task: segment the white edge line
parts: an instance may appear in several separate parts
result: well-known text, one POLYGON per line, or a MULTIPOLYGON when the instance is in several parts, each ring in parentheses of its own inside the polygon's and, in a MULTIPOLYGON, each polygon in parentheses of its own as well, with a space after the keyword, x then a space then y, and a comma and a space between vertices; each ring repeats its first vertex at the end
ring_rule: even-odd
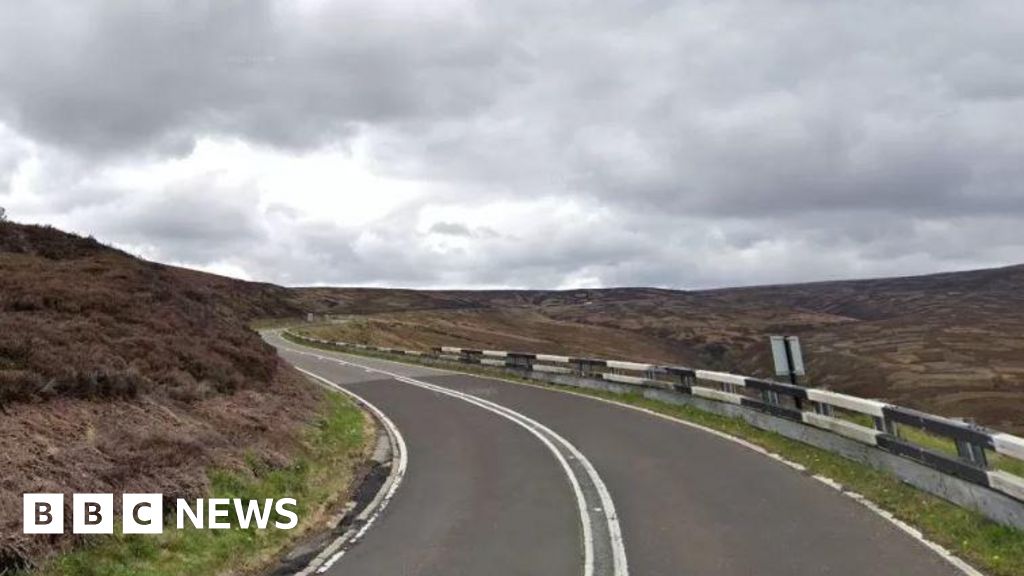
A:
MULTIPOLYGON (((814 474, 810 477, 864 506, 916 540, 966 575, 971 576, 986 576, 983 572, 979 571, 944 547, 930 540, 919 530, 901 520, 866 497, 847 488, 842 484, 823 475, 814 474)), ((798 471, 807 473, 806 467, 748 441, 702 425, 676 418, 647 409, 603 398, 562 390, 552 390, 591 399, 642 412, 649 415, 701 430, 737 444, 770 458, 798 471)), ((531 386, 544 389, 542 385, 525 384, 531 386)))
MULTIPOLYGON (((547 385, 513 381, 496 377, 440 368, 430 367, 436 370, 526 386, 558 393, 562 393, 602 402, 633 410, 700 430, 730 441, 775 460, 800 472, 807 472, 806 467, 783 457, 751 442, 711 428, 644 408, 609 399, 569 390, 557 389, 547 385)), ((915 527, 897 518, 891 513, 861 494, 846 489, 842 484, 822 475, 811 475, 810 477, 846 496, 865 507, 917 541, 967 576, 986 576, 983 572, 979 571, 944 547, 930 540, 915 527)), ((420 366, 420 364, 399 362, 394 360, 379 359, 383 361, 406 365, 420 366)))
MULTIPOLYGON (((354 543, 361 539, 391 501, 403 479, 408 465, 408 453, 404 439, 396 425, 377 407, 357 394, 323 377, 302 368, 294 367, 299 371, 322 382, 337 391, 349 396, 370 410, 384 426, 393 443, 393 451, 397 453, 398 464, 389 475, 389 485, 383 495, 379 492, 369 507, 359 515, 364 516, 369 512, 370 516, 365 518, 363 526, 354 534, 351 530, 334 540, 325 550, 336 550, 348 542, 354 543)), ((345 554, 345 550, 341 550, 325 561, 319 563, 319 555, 300 574, 308 574, 309 569, 315 565, 315 573, 324 573, 345 554)))
MULTIPOLYGON (((918 529, 901 520, 866 497, 825 476, 815 474, 810 477, 862 505, 920 543, 967 576, 987 576, 941 545, 930 540, 918 529)), ((606 403, 633 410, 709 433, 768 457, 800 472, 807 473, 806 467, 744 439, 701 425, 644 408, 608 399, 569 390, 558 389, 543 385, 523 382, 516 382, 488 376, 452 371, 456 373, 531 387, 552 392, 563 393, 606 403)))
MULTIPOLYGON (((289 348, 291 351, 344 365, 357 366, 367 370, 389 376, 399 381, 448 395, 476 405, 508 419, 525 429, 542 441, 545 445, 557 458, 567 475, 576 495, 584 541, 584 576, 592 576, 594 562, 592 529, 590 525, 589 511, 579 482, 565 458, 551 443, 548 439, 527 424, 533 425, 549 434, 565 447, 583 466, 595 487, 601 500, 602 510, 608 525, 610 544, 613 554, 614 573, 618 576, 628 576, 628 564, 624 548, 624 540, 610 493, 594 467, 574 445, 542 424, 508 408, 471 395, 368 366, 318 354, 289 348), (518 420, 508 414, 514 415, 523 421, 518 420)), ((317 572, 322 572, 328 565, 317 572)))
MULTIPOLYGON (((534 429, 520 421, 488 405, 481 399, 474 396, 416 380, 411 378, 378 370, 374 371, 390 376, 398 381, 457 398, 499 415, 527 430, 542 442, 560 463, 573 489, 579 510, 584 548, 584 576, 592 576, 594 568, 593 539, 592 529, 587 505, 578 479, 565 458, 548 439, 534 429)), ((351 365, 362 366, 352 362, 351 365)), ((510 410, 514 414, 519 414, 510 410)))

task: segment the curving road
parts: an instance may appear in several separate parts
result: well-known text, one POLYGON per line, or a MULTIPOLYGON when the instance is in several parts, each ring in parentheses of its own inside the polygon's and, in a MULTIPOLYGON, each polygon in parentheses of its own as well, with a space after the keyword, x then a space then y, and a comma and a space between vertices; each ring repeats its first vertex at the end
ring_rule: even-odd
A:
POLYGON ((408 471, 394 499, 364 538, 326 571, 338 575, 495 576, 604 574, 646 576, 707 575, 766 576, 894 574, 909 576, 951 576, 964 574, 929 549, 858 503, 774 460, 706 432, 620 406, 551 390, 374 359, 307 349, 267 333, 266 338, 290 362, 361 396, 385 412, 402 432, 408 445, 408 471))

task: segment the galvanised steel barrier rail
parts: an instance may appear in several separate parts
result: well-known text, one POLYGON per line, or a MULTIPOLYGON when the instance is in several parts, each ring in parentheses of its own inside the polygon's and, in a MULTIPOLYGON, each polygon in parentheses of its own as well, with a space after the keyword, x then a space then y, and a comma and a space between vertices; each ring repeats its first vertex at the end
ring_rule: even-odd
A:
MULTIPOLYGON (((826 432, 897 457, 1002 496, 997 498, 938 478, 938 485, 915 469, 863 456, 843 445, 819 440, 809 442, 885 469, 915 485, 961 505, 975 509, 1000 522, 1024 528, 1024 478, 991 465, 989 455, 1024 463, 1024 438, 988 429, 974 424, 851 395, 734 374, 668 365, 545 354, 441 346, 424 352, 323 340, 286 332, 292 338, 323 345, 505 369, 526 378, 587 387, 603 382, 613 386, 656 391, 728 405, 826 432), (935 448, 944 441, 951 448, 946 451, 935 448), (916 430, 918 434, 906 434, 907 429, 916 430)), ((805 441, 810 440, 807 435, 762 419, 752 424, 805 441)), ((743 412, 713 410, 720 413, 743 416, 743 412)), ((697 402, 698 407, 709 408, 715 405, 697 402)))

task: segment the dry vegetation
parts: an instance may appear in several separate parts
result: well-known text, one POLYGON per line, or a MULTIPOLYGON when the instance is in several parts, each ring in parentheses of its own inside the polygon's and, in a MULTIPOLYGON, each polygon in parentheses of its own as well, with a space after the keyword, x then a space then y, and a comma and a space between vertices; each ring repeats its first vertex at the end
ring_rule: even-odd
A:
POLYGON ((602 356, 677 363, 765 375, 770 367, 765 338, 770 332, 801 335, 814 384, 954 416, 968 416, 1000 429, 1024 433, 1024 267, 896 279, 690 292, 635 288, 561 291, 428 291, 328 288, 291 289, 245 282, 144 262, 95 242, 48 228, 0 222, 0 486, 0 570, 73 544, 72 537, 26 539, 20 536, 20 495, 25 492, 158 491, 173 497, 206 493, 210 466, 244 467, 247 458, 279 466, 294 454, 300 424, 313 418, 319 400, 245 324, 255 318, 296 317, 308 311, 332 315, 343 322, 316 330, 342 340, 412 348, 453 345, 602 356))
POLYGON ((801 335, 813 384, 956 417, 969 417, 1000 429, 1024 434, 1024 265, 1008 268, 916 277, 690 292, 637 288, 561 291, 420 291, 310 288, 295 291, 295 297, 304 307, 339 317, 344 323, 317 330, 322 334, 344 340, 412 348, 453 345, 602 356, 676 363, 762 375, 771 375, 766 335, 780 333, 801 335))
POLYGON ((161 492, 170 497, 196 497, 206 493, 210 466, 242 469, 254 459, 276 468, 288 463, 298 444, 301 425, 316 416, 320 395, 279 361, 274 351, 244 325, 253 316, 295 314, 298 310, 281 298, 284 288, 244 283, 141 261, 95 242, 49 228, 0 222, 0 539, 0 572, 74 544, 74 537, 25 538, 20 534, 22 492, 161 492))

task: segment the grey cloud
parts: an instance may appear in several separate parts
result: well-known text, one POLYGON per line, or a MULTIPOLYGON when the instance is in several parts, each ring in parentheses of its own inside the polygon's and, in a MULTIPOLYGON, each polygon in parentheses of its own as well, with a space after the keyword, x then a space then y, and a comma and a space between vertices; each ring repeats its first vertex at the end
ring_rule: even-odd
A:
POLYGON ((0 147, 0 190, 9 188, 15 173, 23 160, 23 152, 13 145, 9 147, 0 147))
POLYGON ((442 222, 437 222, 430 227, 429 231, 434 233, 447 235, 467 237, 471 237, 473 233, 466 225, 458 223, 442 222))
POLYGON ((447 236, 469 238, 475 238, 484 239, 501 237, 502 235, 490 227, 484 226, 475 226, 471 227, 465 224, 456 222, 436 222, 428 228, 428 233, 438 234, 447 236))
POLYGON ((632 30, 616 25, 594 31, 584 19, 575 33, 524 37, 530 51, 541 55, 532 72, 537 81, 518 88, 491 109, 491 121, 439 126, 424 142, 413 139, 405 155, 426 159, 424 173, 454 177, 517 182, 534 174, 534 190, 563 184, 621 203, 719 215, 759 216, 766 213, 817 210, 907 210, 922 213, 1000 212, 1023 209, 1022 198, 1010 184, 1024 176, 1024 170, 1012 158, 1021 152, 1021 138, 996 120, 1024 113, 1024 99, 1010 99, 998 105, 961 94, 958 88, 981 54, 986 69, 1016 69, 1013 40, 1024 26, 1024 10, 1003 3, 1001 14, 946 4, 894 12, 879 3, 843 4, 766 3, 758 9, 708 8, 706 15, 685 2, 632 30))
MULTIPOLYGON (((0 123, 46 149, 48 173, 36 192, 64 222, 126 243, 154 245, 160 258, 203 265, 228 259, 255 277, 289 283, 556 286, 577 281, 688 287, 931 271, 1024 261, 1023 137, 1016 125, 1024 113, 1024 7, 1010 0, 979 3, 661 2, 485 2, 305 4, 261 1, 59 4, 7 2, 0 30, 0 123), (132 164, 186 155, 200 137, 238 138, 297 155, 326 146, 350 150, 358 140, 376 173, 443 189, 358 229, 308 220, 287 206, 258 207, 259 182, 226 188, 212 179, 181 183, 154 201, 91 183, 91 173, 113 162, 132 164), (552 197, 588 207, 598 217, 592 222, 551 220, 544 214, 514 230, 446 217, 421 229, 419 217, 427 207, 469 207, 505 202, 542 204, 552 197)), ((0 187, 14 163, 0 141, 0 187)))
POLYGON ((470 111, 488 99, 488 80, 496 55, 487 38, 456 19, 422 19, 427 8, 385 9, 341 3, 302 18, 297 3, 231 0, 226 2, 146 2, 123 4, 85 1, 69 9, 65 4, 6 2, 7 23, 0 34, 0 105, 15 126, 29 136, 83 153, 184 154, 196 133, 226 133, 286 147, 310 148, 352 136, 360 123, 440 116, 470 111))
POLYGON ((275 215, 294 220, 300 216, 299 212, 294 208, 286 205, 274 203, 276 204, 271 204, 267 207, 266 212, 269 215, 275 215))
POLYGON ((81 209, 78 219, 91 221, 90 232, 120 245, 144 247, 157 259, 203 265, 236 258, 244 262, 253 252, 258 252, 268 239, 260 213, 255 210, 254 193, 241 189, 221 189, 211 192, 206 185, 192 182, 163 190, 156 194, 141 194, 137 196, 125 191, 109 191, 106 200, 81 209))

